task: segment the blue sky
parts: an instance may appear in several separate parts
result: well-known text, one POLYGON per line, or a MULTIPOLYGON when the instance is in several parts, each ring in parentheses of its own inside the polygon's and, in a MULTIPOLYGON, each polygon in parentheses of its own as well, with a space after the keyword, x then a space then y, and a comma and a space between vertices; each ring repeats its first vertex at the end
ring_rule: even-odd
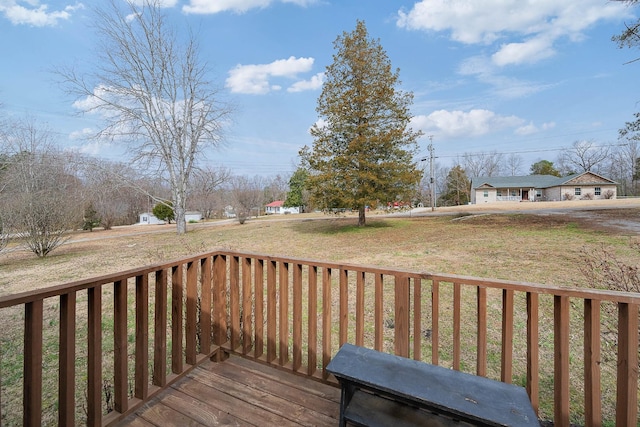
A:
MULTIPOLYGON (((233 123, 226 128, 224 145, 207 155, 208 164, 226 166, 241 175, 289 175, 294 169, 300 147, 313 143, 308 130, 318 118, 315 109, 325 69, 332 61, 334 39, 345 31, 353 31, 357 20, 364 20, 370 35, 380 40, 394 67, 400 69, 401 89, 414 92, 413 126, 424 131, 417 159, 427 156, 428 135, 432 136, 438 163, 449 166, 462 154, 483 152, 520 153, 525 161, 522 173, 526 174, 531 163, 541 159, 555 160, 560 149, 582 139, 605 145, 617 143, 617 132, 640 108, 639 63, 624 64, 640 55, 638 51, 619 49, 611 39, 640 9, 605 0, 246 0, 165 0, 166 11, 179 26, 191 26, 201 41, 201 55, 212 70, 212 76, 236 108, 233 123)), ((109 159, 122 159, 124 149, 83 140, 80 135, 100 124, 95 117, 80 116, 49 70, 57 66, 92 66, 96 44, 91 30, 92 2, 0 0, 0 114, 19 117, 30 116, 52 128, 62 146, 109 159)))

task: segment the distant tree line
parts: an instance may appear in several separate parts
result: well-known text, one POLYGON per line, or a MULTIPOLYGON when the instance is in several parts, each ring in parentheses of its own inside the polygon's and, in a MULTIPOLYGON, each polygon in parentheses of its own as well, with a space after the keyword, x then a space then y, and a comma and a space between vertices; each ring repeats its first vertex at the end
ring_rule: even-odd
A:
MULTIPOLYGON (((110 229, 115 226, 136 224, 141 213, 159 212, 164 219, 174 219, 170 185, 159 176, 150 175, 125 163, 96 158, 75 152, 61 150, 53 132, 45 125, 27 118, 18 120, 5 120, 0 125, 0 251, 9 247, 26 249, 43 258, 65 242, 73 230, 110 229)), ((234 176, 229 169, 208 166, 194 169, 186 193, 188 210, 198 211, 207 219, 228 217, 237 212, 246 217, 260 215, 268 202, 287 199, 289 177, 277 176, 273 178, 234 176)))

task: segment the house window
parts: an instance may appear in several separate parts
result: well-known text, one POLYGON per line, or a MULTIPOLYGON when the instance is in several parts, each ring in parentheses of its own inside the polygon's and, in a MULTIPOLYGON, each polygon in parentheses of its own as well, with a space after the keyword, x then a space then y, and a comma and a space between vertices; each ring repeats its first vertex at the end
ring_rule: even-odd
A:
POLYGON ((484 190, 484 197, 487 198, 488 196, 488 190, 484 190))
POLYGON ((581 189, 580 187, 576 187, 574 190, 575 197, 576 196, 580 196, 581 194, 581 189))
POLYGON ((536 196, 537 198, 541 198, 542 197, 542 193, 541 190, 536 190, 536 196))
POLYGON ((516 197, 516 191, 514 190, 511 191, 511 196, 514 197, 516 197))
POLYGON ((503 190, 499 189, 497 191, 497 196, 500 197, 502 196, 502 191, 503 190))
POLYGON ((596 196, 600 196, 601 194, 601 187, 596 187, 595 186, 594 193, 596 196))
POLYGON ((149 219, 145 216, 143 216, 142 221, 143 222, 147 222, 148 220, 149 219))

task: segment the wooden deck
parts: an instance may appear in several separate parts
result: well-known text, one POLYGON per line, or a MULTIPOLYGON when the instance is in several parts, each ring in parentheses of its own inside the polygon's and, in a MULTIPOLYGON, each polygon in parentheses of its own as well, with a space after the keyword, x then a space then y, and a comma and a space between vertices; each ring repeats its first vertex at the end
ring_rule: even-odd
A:
POLYGON ((276 425, 280 427, 287 426, 337 426, 339 415, 340 389, 305 378, 236 356, 232 356, 222 363, 205 362, 134 413, 116 425, 121 426, 216 426, 220 425, 243 426, 257 426, 276 425))

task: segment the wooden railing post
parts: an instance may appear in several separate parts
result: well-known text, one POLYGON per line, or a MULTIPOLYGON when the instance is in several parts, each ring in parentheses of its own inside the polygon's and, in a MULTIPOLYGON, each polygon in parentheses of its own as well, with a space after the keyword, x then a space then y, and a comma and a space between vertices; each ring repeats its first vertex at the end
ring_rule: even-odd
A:
POLYGON ((214 309, 214 323, 213 327, 214 345, 222 346, 227 341, 227 306, 226 283, 226 256, 218 254, 214 258, 214 271, 213 275, 214 279, 213 301, 214 309))
POLYGON ((211 352, 212 330, 212 260, 211 256, 207 256, 201 259, 200 263, 201 277, 200 308, 198 315, 200 327, 199 329, 200 353, 209 355, 211 352))
POLYGON ((538 413, 539 405, 539 313, 539 296, 537 293, 527 292, 526 296, 527 316, 527 374, 526 389, 535 412, 538 413))
POLYGON ((118 412, 122 413, 128 410, 128 356, 127 346, 128 342, 127 337, 127 280, 125 279, 114 282, 114 410, 118 412))
POLYGON ((155 278, 155 297, 154 328, 154 357, 153 380, 153 384, 160 387, 165 387, 167 375, 166 369, 167 351, 167 311, 168 297, 167 286, 168 282, 167 275, 167 269, 163 269, 156 271, 155 278))
POLYGON ((276 329, 277 309, 276 302, 277 298, 276 281, 276 275, 277 265, 275 261, 269 261, 267 267, 267 353, 266 358, 268 363, 271 363, 276 357, 276 329))
POLYGON ((134 396, 139 399, 144 400, 148 396, 149 374, 149 303, 148 274, 136 275, 136 282, 135 297, 136 301, 135 322, 136 326, 135 351, 135 381, 134 396))
POLYGON ((409 280, 407 276, 395 276, 395 322, 394 326, 395 340, 394 350, 396 355, 404 357, 409 357, 409 335, 410 303, 409 280))
POLYGON ((569 427, 569 356, 569 328, 570 314, 569 297, 556 295, 554 298, 554 402, 554 425, 558 427, 569 427))
POLYGON ((59 360, 58 397, 59 401, 58 414, 58 425, 63 426, 71 426, 75 425, 75 366, 76 312, 76 292, 71 292, 60 296, 60 315, 59 360))
POLYGON ((348 341, 349 300, 348 270, 341 268, 339 271, 339 346, 341 346, 348 341))
POLYGON ((422 302, 421 283, 421 279, 414 279, 413 288, 413 302, 414 300, 413 309, 413 360, 422 360, 421 350, 422 336, 422 302))
POLYGON ((96 426, 102 426, 102 401, 101 397, 102 387, 102 330, 101 326, 102 312, 102 290, 100 286, 88 288, 88 333, 87 337, 88 345, 88 359, 87 366, 88 370, 87 387, 87 425, 96 426))
POLYGON ((439 297, 439 284, 440 284, 438 280, 432 280, 432 294, 431 298, 432 304, 432 331, 431 335, 432 349, 432 365, 439 365, 439 297))
POLYGON ((186 322, 185 329, 185 359, 187 364, 194 365, 197 359, 197 304, 198 294, 197 290, 198 286, 198 269, 199 263, 191 261, 187 263, 186 303, 186 307, 185 318, 186 322))
POLYGON ((453 282, 453 300, 452 304, 453 308, 453 355, 452 366, 454 370, 460 370, 461 352, 461 284, 457 282, 453 282))
POLYGON ((317 370, 317 362, 318 324, 317 314, 318 307, 317 284, 318 270, 318 266, 309 265, 308 268, 308 330, 308 368, 307 375, 311 376, 315 374, 317 370))
POLYGON ((365 271, 358 271, 356 274, 356 300, 355 313, 356 323, 355 344, 359 346, 364 346, 364 335, 365 299, 365 271))
POLYGON ((584 365, 585 387, 585 427, 599 427, 602 425, 601 402, 600 359, 600 301, 596 300, 584 299, 584 365))
POLYGON ((383 348, 384 328, 384 312, 383 308, 384 304, 384 276, 379 273, 375 273, 375 292, 374 296, 375 300, 374 305, 374 327, 375 331, 374 342, 374 349, 381 352, 383 348))
POLYGON ((638 389, 638 306, 633 304, 623 303, 618 303, 618 332, 617 385, 616 425, 621 426, 633 426, 637 425, 638 417, 638 389))
POLYGON ((172 293, 171 323, 172 331, 172 347, 171 351, 172 361, 172 372, 179 375, 183 370, 183 286, 183 270, 182 263, 172 267, 172 293))
POLYGON ((279 341, 278 345, 279 351, 279 362, 280 366, 286 365, 289 361, 289 354, 288 350, 289 340, 289 294, 288 290, 289 280, 289 263, 283 262, 279 262, 279 317, 278 321, 279 327, 279 341))
POLYGON ((293 333, 293 363, 292 368, 295 372, 299 371, 302 365, 302 348, 303 344, 302 339, 302 325, 303 321, 302 308, 302 301, 303 297, 302 292, 302 264, 297 263, 293 265, 293 307, 292 311, 293 315, 292 323, 293 333))
POLYGON ((264 351, 264 270, 264 260, 260 259, 254 259, 254 282, 255 304, 255 328, 254 357, 258 358, 262 356, 264 351))
POLYGON ((230 347, 234 352, 238 348, 240 340, 240 269, 239 257, 235 256, 231 256, 229 262, 229 305, 230 325, 231 329, 230 334, 230 347))
MULTIPOLYGON (((253 322, 252 315, 253 311, 252 306, 253 297, 251 267, 252 259, 248 257, 244 257, 242 260, 242 337, 242 353, 247 355, 252 348, 253 333, 252 322, 253 322)), ((262 296, 263 295, 255 295, 256 300, 262 296)))
POLYGON ((331 269, 323 266, 322 273, 322 353, 322 365, 323 371, 322 373, 323 379, 327 379, 329 374, 326 370, 326 368, 332 357, 331 329, 332 325, 331 319, 332 315, 331 311, 332 305, 332 286, 331 269))
POLYGON ((501 381, 508 383, 512 383, 513 371, 513 335, 514 327, 513 323, 514 307, 514 294, 513 290, 505 290, 503 292, 502 315, 502 323, 501 368, 501 381))
POLYGON ((478 285, 477 290, 477 355, 476 370, 476 374, 480 376, 486 376, 487 371, 487 288, 478 285))
POLYGON ((40 426, 42 414, 42 361, 43 339, 43 300, 40 299, 30 303, 25 304, 24 354, 23 393, 23 426, 40 426))

